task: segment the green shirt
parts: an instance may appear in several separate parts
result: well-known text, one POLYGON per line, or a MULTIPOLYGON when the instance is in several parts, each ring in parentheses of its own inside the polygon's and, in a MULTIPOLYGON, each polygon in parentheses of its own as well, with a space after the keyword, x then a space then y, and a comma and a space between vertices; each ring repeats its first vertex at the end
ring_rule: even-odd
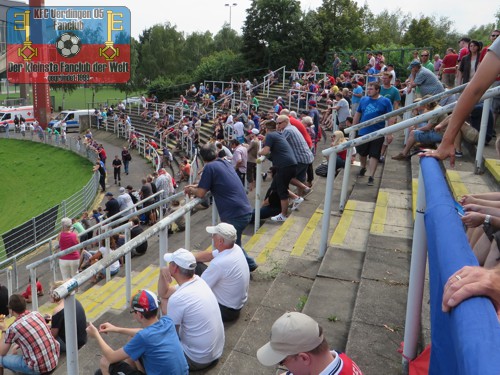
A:
POLYGON ((75 222, 72 226, 73 229, 79 234, 85 231, 85 230, 82 224, 80 223, 82 222, 75 222))
POLYGON ((428 63, 422 63, 422 66, 426 68, 432 72, 434 73, 434 66, 433 61, 432 63, 429 59, 429 61, 426 62, 428 63))

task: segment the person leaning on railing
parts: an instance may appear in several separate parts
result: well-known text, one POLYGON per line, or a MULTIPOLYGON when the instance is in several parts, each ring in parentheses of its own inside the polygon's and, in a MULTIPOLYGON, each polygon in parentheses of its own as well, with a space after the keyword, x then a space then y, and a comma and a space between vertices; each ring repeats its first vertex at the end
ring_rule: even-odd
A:
POLYGON ((441 142, 437 150, 424 153, 422 156, 431 156, 443 160, 449 157, 451 166, 454 166, 455 160, 455 152, 454 141, 456 136, 460 130, 462 125, 467 119, 473 108, 484 93, 497 78, 500 73, 500 38, 498 38, 490 47, 474 76, 462 93, 452 114, 449 124, 441 142))
MULTIPOLYGON (((450 157, 450 165, 454 166, 455 156, 454 140, 464 122, 474 106, 483 94, 496 79, 500 72, 500 39, 498 38, 490 47, 473 78, 463 92, 454 110, 448 126, 438 150, 425 152, 422 156, 431 156, 443 160, 450 157)), ((473 267, 466 266, 454 273, 448 280, 444 289, 442 307, 443 311, 447 312, 464 300, 474 296, 485 296, 490 298, 499 316, 500 316, 500 266, 488 269, 477 266, 473 267)), ((487 224, 500 229, 500 217, 490 216, 487 224)))

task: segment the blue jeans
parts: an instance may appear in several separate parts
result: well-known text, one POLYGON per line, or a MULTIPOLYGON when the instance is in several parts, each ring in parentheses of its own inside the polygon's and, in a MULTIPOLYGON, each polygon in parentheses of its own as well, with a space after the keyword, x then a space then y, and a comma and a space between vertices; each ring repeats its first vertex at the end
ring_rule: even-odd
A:
POLYGON ((243 248, 241 243, 241 239, 243 230, 247 227, 252 217, 252 213, 248 213, 239 217, 230 219, 227 222, 235 227, 237 234, 236 244, 242 248, 250 270, 254 270, 258 266, 253 258, 249 256, 243 248))
POLYGON ((8 369, 16 373, 19 373, 33 375, 37 375, 41 373, 35 371, 29 367, 27 365, 22 355, 7 355, 0 358, 0 365, 4 368, 8 369))

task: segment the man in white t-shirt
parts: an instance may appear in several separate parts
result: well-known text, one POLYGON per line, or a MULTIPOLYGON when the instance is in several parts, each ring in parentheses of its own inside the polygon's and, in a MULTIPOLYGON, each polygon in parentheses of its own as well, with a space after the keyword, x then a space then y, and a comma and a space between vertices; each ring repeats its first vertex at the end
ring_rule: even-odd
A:
POLYGON ((216 297, 221 311, 222 319, 224 322, 233 321, 239 317, 240 313, 248 298, 250 275, 248 264, 241 248, 235 244, 237 232, 233 225, 226 223, 220 223, 216 226, 209 226, 205 229, 213 236, 214 250, 208 250, 196 253, 195 257, 198 263, 196 271, 212 290, 216 297), (203 262, 211 262, 208 266, 203 262))
POLYGON ((181 248, 173 253, 164 254, 164 259, 168 262, 168 266, 161 268, 158 284, 158 295, 161 300, 162 313, 168 315, 175 324, 189 367, 190 371, 195 371, 205 369, 215 364, 222 355, 225 339, 224 328, 219 307, 215 295, 205 281, 195 274, 196 260, 193 254, 187 250, 181 248), (172 279, 176 279, 177 287, 171 286, 172 279))

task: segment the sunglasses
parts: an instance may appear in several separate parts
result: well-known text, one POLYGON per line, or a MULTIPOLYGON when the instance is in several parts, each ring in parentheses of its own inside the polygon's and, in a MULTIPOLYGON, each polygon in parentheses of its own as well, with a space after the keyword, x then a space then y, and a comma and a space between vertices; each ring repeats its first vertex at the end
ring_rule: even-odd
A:
POLYGON ((491 34, 491 37, 495 38, 499 36, 500 34, 491 34))
POLYGON ((426 54, 422 54, 421 57, 427 57, 430 55, 426 54))

